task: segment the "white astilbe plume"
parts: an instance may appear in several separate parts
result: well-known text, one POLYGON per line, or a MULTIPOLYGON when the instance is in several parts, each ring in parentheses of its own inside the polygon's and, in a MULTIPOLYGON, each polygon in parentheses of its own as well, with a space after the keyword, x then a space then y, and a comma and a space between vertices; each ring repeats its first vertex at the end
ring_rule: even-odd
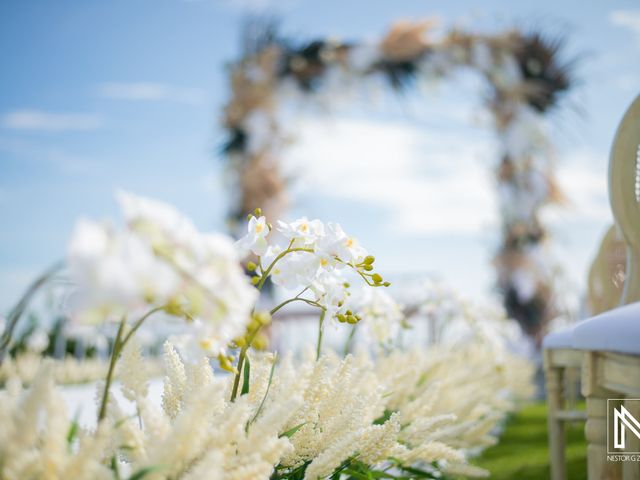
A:
POLYGON ((377 469, 411 467, 473 477, 486 476, 486 471, 466 464, 469 457, 496 441, 500 426, 517 399, 530 393, 530 365, 504 351, 498 356, 490 343, 474 342, 462 347, 438 347, 425 351, 395 351, 374 360, 363 352, 343 359, 329 352, 316 361, 312 353, 297 361, 286 355, 273 370, 275 358, 272 354, 252 353, 249 393, 229 401, 232 376, 215 377, 208 360, 185 364, 171 343, 164 344, 165 375, 162 408, 150 398, 141 364, 146 362, 137 348, 125 351, 120 373, 127 398, 132 399, 138 415, 129 416, 113 397, 109 400, 106 418, 95 431, 81 429, 69 445, 66 440, 72 426, 51 375, 52 366, 46 364, 27 391, 15 380, 0 392, 0 479, 101 479, 114 478, 109 465, 113 457, 126 475, 143 472, 151 480, 209 480, 269 480, 276 468, 282 476, 301 468, 306 480, 315 480, 333 475, 336 469, 351 462, 377 469), (125 368, 137 368, 137 372, 121 371, 125 368))
POLYGON ((111 434, 111 425, 101 425, 96 432, 88 432, 80 435, 80 445, 75 455, 72 455, 60 478, 94 479, 113 479, 112 473, 106 466, 106 460, 112 456, 113 452, 109 450, 111 434))
MULTIPOLYGON (((104 379, 108 368, 108 361, 100 358, 89 358, 79 359, 72 357, 67 357, 60 359, 46 359, 51 365, 51 373, 57 384, 71 384, 84 383, 104 379)), ((13 356, 7 356, 0 365, 0 383, 8 383, 14 380, 18 380, 23 384, 31 384, 41 369, 46 358, 33 352, 26 352, 13 356)), ((155 374, 161 371, 159 362, 149 359, 145 361, 145 366, 148 371, 155 374)))
POLYGON ((377 362, 377 372, 383 382, 389 386, 388 408, 399 413, 403 428, 399 437, 406 445, 419 445, 425 442, 442 442, 471 454, 495 443, 499 428, 508 413, 514 409, 514 401, 531 395, 533 369, 527 362, 505 351, 496 356, 495 346, 480 342, 474 342, 462 347, 451 348, 445 346, 435 347, 426 352, 419 350, 405 352, 395 351, 377 362), (467 365, 474 365, 474 370, 469 369, 467 365))
POLYGON ((14 392, 0 391, 0 478, 11 480, 18 480, 26 478, 49 479, 75 478, 82 479, 103 479, 112 478, 110 470, 105 466, 104 459, 111 456, 109 425, 103 425, 97 433, 80 432, 74 444, 74 448, 69 448, 67 437, 73 425, 68 417, 63 400, 54 386, 51 365, 45 365, 35 379, 31 388, 27 390, 18 389, 14 392))
POLYGON ((186 376, 185 367, 173 345, 166 341, 164 345, 165 377, 162 399, 162 405, 165 412, 170 418, 175 418, 179 412, 186 385, 186 376))
POLYGON ((151 474, 150 478, 175 478, 186 471, 190 464, 194 462, 204 451, 209 431, 213 428, 212 421, 213 416, 209 408, 209 401, 214 392, 210 387, 201 389, 198 395, 192 397, 187 408, 182 409, 175 417, 170 430, 164 439, 156 439, 154 444, 148 444, 146 464, 150 466, 162 466, 161 470, 155 474, 151 474))
POLYGON ((208 478, 214 479, 217 478, 224 478, 223 468, 224 462, 224 454, 220 451, 216 450, 212 450, 205 454, 203 459, 199 461, 197 465, 189 471, 183 476, 183 480, 200 480, 208 478))
POLYGON ((346 462, 357 460, 373 467, 383 465, 392 458, 397 458, 409 464, 422 462, 431 463, 436 461, 463 462, 465 457, 463 452, 437 441, 426 439, 426 434, 438 426, 454 419, 453 415, 436 417, 430 422, 425 418, 420 418, 421 424, 414 427, 410 418, 403 423, 403 412, 392 413, 387 402, 391 391, 398 385, 387 385, 381 382, 375 372, 375 365, 366 355, 348 356, 343 360, 330 353, 317 361, 308 359, 295 369, 285 362, 280 376, 293 375, 302 383, 304 404, 292 417, 286 428, 300 427, 291 438, 293 449, 282 461, 282 465, 292 470, 310 461, 306 468, 305 479, 314 480, 328 476, 346 462), (414 444, 408 441, 419 435, 421 441, 414 444), (403 434, 402 428, 407 429, 408 435, 403 434))
MULTIPOLYGON (((214 383, 214 378, 213 371, 208 358, 202 357, 199 362, 193 363, 186 363, 184 369, 186 377, 184 391, 183 402, 189 402, 191 399, 196 397, 202 389, 209 387, 214 383)), ((212 401, 222 402, 222 395, 216 395, 212 400, 212 401)))
POLYGON ((354 435, 372 424, 375 419, 383 413, 384 409, 381 390, 370 368, 365 368, 363 359, 356 360, 352 355, 343 360, 331 355, 325 355, 316 362, 311 362, 313 368, 300 368, 297 377, 302 379, 306 387, 303 393, 305 405, 295 414, 287 427, 292 428, 303 425, 291 439, 295 451, 284 459, 284 464, 293 467, 318 457, 324 451, 332 447, 343 439, 354 435))
POLYGON ((360 431, 347 431, 346 434, 337 439, 333 444, 329 445, 315 457, 313 459, 305 471, 305 480, 315 480, 329 476, 346 460, 356 452, 358 441, 362 434, 360 431))
MULTIPOLYGON (((231 378, 215 379, 207 360, 195 365, 185 365, 171 344, 165 344, 165 359, 167 368, 164 393, 171 392, 170 403, 163 397, 164 409, 155 409, 147 399, 142 399, 139 406, 145 431, 141 431, 144 444, 140 448, 140 455, 132 461, 132 471, 139 471, 148 468, 155 468, 147 477, 151 479, 186 478, 195 480, 213 478, 228 480, 268 479, 283 456, 292 449, 289 439, 280 436, 291 416, 302 405, 302 397, 291 389, 286 396, 282 388, 275 387, 265 400, 269 374, 273 359, 269 356, 256 355, 252 360, 251 384, 264 395, 244 395, 230 403, 228 394, 231 378)), ((132 421, 131 428, 140 428, 132 421)))
POLYGON ((129 341, 122 352, 118 367, 118 377, 121 383, 121 389, 124 397, 133 402, 138 398, 142 398, 146 396, 148 392, 149 374, 147 364, 143 358, 140 344, 134 336, 129 341))
POLYGON ((447 464, 443 466, 443 471, 454 476, 458 476, 476 478, 487 478, 490 476, 490 472, 486 470, 476 466, 467 464, 459 463, 453 464, 447 464))
POLYGON ((445 444, 438 442, 429 442, 416 447, 411 450, 407 450, 397 455, 397 458, 408 464, 411 464, 417 461, 421 461, 427 463, 444 460, 449 462, 458 463, 464 461, 464 455, 459 451, 445 444))
POLYGON ((393 414, 388 421, 381 425, 374 425, 366 429, 359 443, 359 451, 358 460, 370 465, 374 465, 393 456, 399 450, 397 442, 401 427, 397 414, 393 414))

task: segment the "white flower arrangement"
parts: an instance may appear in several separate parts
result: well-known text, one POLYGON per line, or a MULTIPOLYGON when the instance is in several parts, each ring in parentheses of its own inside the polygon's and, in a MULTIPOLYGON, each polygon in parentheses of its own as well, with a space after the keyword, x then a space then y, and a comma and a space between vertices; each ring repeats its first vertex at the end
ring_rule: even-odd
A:
POLYGON ((69 243, 68 262, 72 277, 76 280, 84 300, 83 318, 119 318, 133 313, 158 310, 190 320, 199 319, 201 327, 199 331, 200 344, 207 353, 214 355, 223 354, 226 346, 232 339, 243 334, 258 293, 251 287, 238 262, 238 256, 230 238, 217 234, 204 234, 198 231, 189 220, 172 207, 157 201, 120 192, 118 196, 127 224, 126 228, 119 230, 93 221, 81 220, 76 226, 69 243))
POLYGON ((186 218, 165 204, 127 194, 120 195, 127 226, 122 229, 85 220, 78 224, 70 242, 68 263, 82 299, 78 320, 120 320, 104 382, 97 385, 98 419, 95 429, 77 424, 67 413, 56 381, 60 379, 51 362, 42 362, 28 389, 16 369, 3 364, 6 380, 0 394, 0 478, 152 479, 305 480, 352 478, 440 478, 444 473, 481 477, 489 474, 467 463, 471 456, 496 441, 497 429, 518 398, 530 394, 530 365, 502 349, 498 356, 495 345, 480 339, 463 346, 435 348, 428 352, 394 349, 389 339, 403 319, 402 310, 382 288, 389 285, 374 268, 375 259, 338 225, 304 218, 272 227, 259 210, 249 217, 246 235, 236 243, 239 249, 256 255, 246 264, 247 276, 229 238, 200 233, 186 218), (319 325, 317 346, 298 360, 289 355, 279 361, 276 354, 257 351, 264 327, 279 310, 294 302, 302 302, 319 309, 319 325), (158 311, 182 320, 189 332, 165 343, 162 404, 155 403, 148 386, 154 371, 152 361, 142 355, 135 334, 139 327, 158 311), (370 328, 374 341, 388 347, 373 357, 364 352, 343 357, 322 350, 323 319, 370 328), (265 312, 255 311, 257 296, 267 280, 300 292, 265 312), (123 396, 133 404, 133 414, 113 396, 113 378, 118 377, 123 396), (350 276, 362 281, 367 289, 355 302, 351 296, 350 276), (234 375, 213 376, 212 357, 234 375))

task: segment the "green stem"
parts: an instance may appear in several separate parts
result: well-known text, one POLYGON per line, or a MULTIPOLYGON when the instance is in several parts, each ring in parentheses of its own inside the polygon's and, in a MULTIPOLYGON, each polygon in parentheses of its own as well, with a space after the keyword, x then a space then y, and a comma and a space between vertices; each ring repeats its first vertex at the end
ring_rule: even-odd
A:
POLYGON ((355 335, 357 324, 354 324, 345 344, 343 355, 345 357, 351 352, 352 348, 353 340, 355 335))
POLYGON ((271 387, 276 366, 277 358, 277 352, 274 353, 273 362, 270 371, 266 390, 264 395, 255 413, 251 419, 246 423, 245 431, 248 431, 250 425, 255 422, 262 410, 269 393, 271 387))
MULTIPOLYGON (((241 348, 240 352, 232 389, 231 400, 232 402, 236 399, 240 384, 240 380, 246 354, 261 327, 254 331, 248 339, 246 344, 241 348)), ((314 301, 299 297, 307 290, 306 288, 296 296, 281 303, 272 309, 271 309, 270 314, 272 315, 288 304, 297 301, 301 301, 315 307, 321 308, 323 312, 322 316, 324 316, 325 309, 318 303, 314 301)))
MULTIPOLYGON (((246 344, 241 348, 233 384, 231 397, 231 401, 234 401, 237 396, 238 391, 246 354, 261 327, 254 331, 248 339, 246 344)), ((321 319, 324 317, 325 309, 317 302, 299 297, 306 289, 296 296, 281 303, 272 309, 270 312, 271 316, 288 304, 297 301, 301 301, 311 305, 322 309, 321 319)))
POLYGON ((302 251, 312 253, 315 251, 310 248, 296 247, 298 248, 288 248, 282 252, 277 256, 275 258, 272 262, 262 274, 260 280, 257 285, 258 290, 260 290, 264 284, 270 273, 273 268, 277 262, 289 253, 298 251, 302 251))
POLYGON ((98 424, 102 421, 106 415, 106 407, 107 407, 109 391, 112 381, 116 363, 121 350, 121 340, 126 323, 126 317, 123 317, 121 321, 115 338, 108 370, 105 381, 105 385, 98 416, 98 424))
POLYGON ((273 308, 270 312, 271 315, 275 314, 276 312, 286 305, 295 301, 300 301, 308 304, 308 305, 316 307, 324 310, 324 307, 318 303, 312 300, 307 299, 303 298, 295 297, 285 301, 273 308))
POLYGON ((302 301, 304 300, 299 298, 295 297, 284 301, 275 307, 270 310, 270 314, 273 315, 279 310, 288 304, 293 302, 296 301, 302 301))
POLYGON ((239 387, 240 379, 242 372, 243 367, 246 354, 256 336, 262 327, 260 326, 251 334, 247 340, 247 342, 241 349, 238 361, 237 368, 236 366, 237 371, 235 375, 230 401, 232 402, 236 399, 239 387))
POLYGON ((316 355, 316 360, 320 359, 323 333, 323 324, 326 312, 326 311, 327 310, 323 309, 320 316, 319 321, 319 325, 317 342, 316 355))
POLYGON ((236 366, 237 371, 235 375, 232 390, 230 401, 232 402, 236 399, 239 386, 240 378, 241 373, 244 365, 244 357, 245 359, 247 349, 243 346, 241 349, 237 367, 236 366))
POLYGON ((126 316, 121 321, 116 336, 105 383, 105 387, 99 412, 98 423, 105 418, 109 391, 112 381, 118 357, 135 332, 138 330, 145 320, 155 313, 164 309, 166 306, 160 306, 152 309, 138 319, 128 333, 124 336, 124 329, 126 325, 126 316))
POLYGON ((165 309, 165 306, 161 306, 153 309, 148 312, 144 315, 137 321, 135 323, 132 328, 127 334, 122 341, 122 346, 123 348, 133 335, 140 327, 145 320, 152 315, 157 312, 165 309))
POLYGON ((1 364, 9 348, 12 339, 13 333, 19 320, 26 309, 33 296, 44 284, 64 267, 64 261, 61 260, 55 263, 46 270, 31 284, 11 311, 8 316, 5 330, 0 339, 0 364, 1 364))

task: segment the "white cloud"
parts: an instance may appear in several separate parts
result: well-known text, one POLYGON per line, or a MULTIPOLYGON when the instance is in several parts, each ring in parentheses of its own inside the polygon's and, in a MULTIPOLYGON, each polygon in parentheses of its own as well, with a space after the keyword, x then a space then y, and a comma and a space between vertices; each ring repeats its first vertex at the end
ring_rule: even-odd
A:
POLYGON ((589 150, 579 149, 567 154, 562 164, 558 170, 558 177, 560 184, 563 188, 572 208, 579 217, 586 218, 596 221, 605 221, 611 219, 611 214, 608 197, 608 176, 607 172, 608 160, 608 154, 599 154, 589 150))
MULTIPOLYGON (((499 222, 493 170, 495 150, 491 134, 462 126, 455 130, 421 129, 406 123, 371 122, 333 118, 331 123, 309 118, 299 122, 298 141, 285 153, 287 173, 296 179, 294 195, 310 190, 324 196, 377 206, 387 214, 385 226, 406 235, 456 234, 473 235, 495 227, 499 222)), ((611 217, 608 205, 606 178, 606 157, 584 149, 569 152, 561 158, 558 167, 559 183, 569 201, 568 205, 552 209, 544 218, 553 223, 579 222, 606 223, 611 217)))
POLYGON ((298 141, 287 154, 288 168, 299 180, 297 189, 312 189, 328 196, 369 203, 389 212, 389 227, 403 234, 474 233, 497 221, 495 200, 490 173, 485 160, 490 159, 492 148, 485 136, 476 134, 462 142, 453 132, 435 132, 397 123, 374 123, 350 120, 334 120, 330 126, 317 120, 303 121, 298 141))
POLYGON ((3 114, 0 118, 0 125, 5 128, 10 129, 48 131, 92 130, 101 126, 102 122, 99 116, 94 114, 76 113, 55 113, 38 110, 22 109, 13 111, 3 114))
POLYGON ((178 87, 160 83, 146 82, 120 83, 116 82, 111 82, 100 85, 99 90, 100 95, 109 98, 136 101, 172 101, 181 103, 196 104, 206 102, 208 97, 207 92, 203 89, 191 87, 178 87))
POLYGON ((637 42, 640 44, 640 10, 614 10, 609 13, 609 20, 613 25, 629 29, 635 34, 637 42))

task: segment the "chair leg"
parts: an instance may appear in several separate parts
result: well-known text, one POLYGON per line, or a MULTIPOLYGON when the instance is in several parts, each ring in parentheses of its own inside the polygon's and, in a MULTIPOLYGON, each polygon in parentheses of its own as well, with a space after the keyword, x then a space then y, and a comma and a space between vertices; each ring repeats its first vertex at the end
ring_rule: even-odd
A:
POLYGON ((616 398, 615 393, 601 387, 598 372, 598 354, 594 351, 585 353, 582 371, 582 384, 583 394, 586 399, 587 420, 585 427, 585 436, 588 444, 587 449, 588 480, 620 480, 622 476, 622 462, 607 462, 607 434, 608 430, 607 419, 607 398, 616 398))
MULTIPOLYGON (((623 463, 622 468, 622 476, 623 480, 640 480, 640 462, 634 461, 628 461, 623 463)), ((626 442, 627 450, 633 452, 640 452, 640 440, 632 434, 626 434, 626 442)), ((634 402, 624 401, 625 407, 635 418, 640 418, 640 409, 638 406, 638 402, 632 401, 634 402)))
POLYGON ((577 410, 578 393, 579 389, 580 369, 573 367, 569 367, 564 370, 564 387, 565 409, 570 410, 577 410))
POLYGON ((587 421, 585 427, 585 434, 588 445, 587 450, 588 480, 618 480, 622 479, 622 462, 607 462, 607 397, 611 397, 604 392, 602 393, 587 395, 586 402, 587 416, 587 421))
POLYGON ((546 362, 545 369, 548 411, 547 415, 551 468, 551 480, 566 480, 565 449, 565 437, 564 424, 562 420, 558 419, 557 414, 563 407, 562 389, 563 379, 563 369, 549 365, 550 362, 546 362))

